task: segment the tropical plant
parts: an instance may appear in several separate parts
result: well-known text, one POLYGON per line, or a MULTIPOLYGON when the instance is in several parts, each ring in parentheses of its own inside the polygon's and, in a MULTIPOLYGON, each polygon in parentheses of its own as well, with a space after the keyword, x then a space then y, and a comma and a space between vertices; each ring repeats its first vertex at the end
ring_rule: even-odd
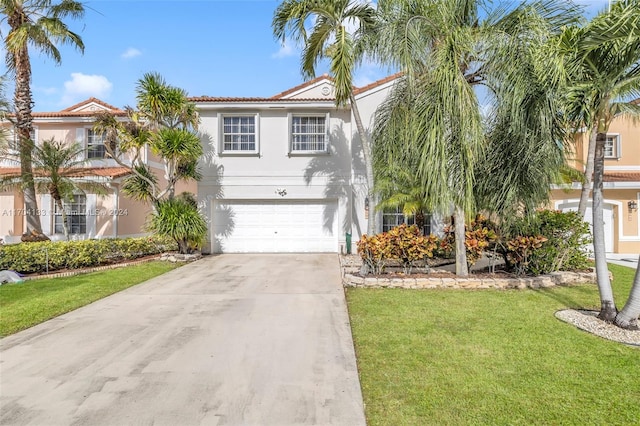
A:
POLYGON ((15 79, 15 92, 13 101, 15 109, 15 123, 19 144, 22 187, 26 211, 27 233, 42 233, 40 219, 38 212, 32 162, 32 153, 35 142, 31 140, 32 124, 32 109, 33 103, 31 87, 31 66, 29 52, 29 46, 50 57, 59 65, 61 61, 59 46, 69 44, 84 52, 84 45, 80 36, 70 30, 64 21, 66 18, 79 19, 84 16, 84 7, 81 2, 73 0, 62 0, 58 2, 51 0, 0 0, 0 24, 8 26, 6 35, 1 33, 5 50, 8 69, 15 79))
MULTIPOLYGON (((559 46, 565 55, 572 80, 568 95, 569 115, 576 127, 585 126, 590 136, 585 173, 579 208, 579 212, 584 215, 588 198, 591 180, 593 174, 592 204, 594 253, 598 286, 601 300, 600 318, 627 327, 636 321, 640 312, 640 304, 635 304, 635 309, 623 309, 624 313, 618 314, 614 299, 606 261, 603 210, 604 149, 607 131, 613 119, 619 115, 640 116, 640 106, 626 100, 640 97, 640 22, 640 3, 636 0, 621 0, 612 5, 609 11, 603 11, 584 27, 568 27, 560 38, 559 46)), ((637 300, 640 296, 632 294, 629 301, 637 300)))
MULTIPOLYGON (((62 225, 65 239, 69 240, 69 234, 66 210, 63 206, 63 201, 73 200, 75 192, 89 192, 103 195, 107 193, 108 187, 91 176, 85 173, 80 169, 85 165, 84 154, 84 148, 78 143, 67 144, 52 138, 34 146, 32 160, 35 172, 34 182, 37 192, 50 194, 62 216, 62 225)), ((9 188, 13 189, 22 187, 22 181, 21 176, 13 175, 0 179, 0 188, 9 188)), ((14 162, 20 162, 16 158, 14 162)))
POLYGON ((188 100, 186 92, 182 89, 169 85, 158 73, 147 73, 138 82, 136 90, 137 109, 127 108, 127 120, 120 120, 108 112, 97 116, 94 125, 94 130, 105 134, 107 153, 120 165, 129 169, 131 174, 123 184, 123 189, 126 194, 143 201, 150 201, 155 210, 161 200, 174 198, 176 184, 183 180, 200 180, 200 174, 197 168, 197 164, 204 151, 196 132, 199 122, 199 118, 194 104, 188 100), (161 158, 164 166, 164 185, 162 185, 143 160, 142 151, 148 145, 152 152, 161 158), (124 155, 128 155, 129 159, 125 161, 124 155))
MULTIPOLYGON (((371 4, 350 0, 285 0, 279 5, 274 14, 272 25, 275 37, 283 42, 289 37, 303 45, 301 68, 304 78, 315 78, 317 63, 324 59, 329 60, 329 70, 334 82, 335 102, 337 106, 350 105, 361 143, 366 171, 368 198, 371 211, 375 211, 376 203, 372 151, 368 134, 364 126, 353 90, 353 69, 362 59, 363 52, 357 45, 371 29, 375 18, 375 10, 371 4), (349 29, 349 25, 357 27, 353 33, 349 29)), ((372 236, 376 231, 375 215, 371 214, 368 219, 367 233, 372 236)))
POLYGON ((379 2, 380 22, 369 48, 378 60, 401 68, 406 74, 377 112, 374 136, 374 150, 381 149, 389 159, 414 172, 434 210, 446 215, 453 211, 456 239, 456 273, 463 276, 468 274, 465 244, 465 222, 477 209, 476 196, 481 207, 500 212, 513 205, 535 205, 549 198, 549 182, 554 180, 563 158, 558 142, 562 127, 555 101, 557 86, 548 86, 551 77, 545 80, 546 71, 540 63, 544 55, 542 47, 560 27, 574 18, 572 9, 549 3, 526 3, 512 10, 498 7, 493 10, 481 10, 485 3, 477 0, 439 0, 428 2, 388 0, 379 2), (530 163, 519 167, 512 162, 505 168, 502 146, 511 146, 510 152, 526 157, 530 163), (477 89, 481 84, 487 88, 491 107, 482 115, 477 89), (547 157, 536 157, 542 151, 547 157))
POLYGON ((176 242, 180 253, 185 254, 190 253, 201 246, 206 235, 207 229, 207 223, 198 210, 197 204, 194 197, 189 194, 184 193, 174 198, 159 201, 155 212, 153 212, 148 227, 154 234, 171 238, 176 242))

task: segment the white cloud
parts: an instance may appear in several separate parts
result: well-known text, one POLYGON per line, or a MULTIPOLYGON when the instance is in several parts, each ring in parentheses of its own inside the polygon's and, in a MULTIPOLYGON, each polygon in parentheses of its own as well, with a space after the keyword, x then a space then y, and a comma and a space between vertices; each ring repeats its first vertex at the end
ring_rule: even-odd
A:
POLYGON ((67 106, 72 104, 89 97, 105 98, 110 95, 113 85, 105 76, 99 75, 88 75, 81 73, 71 73, 71 80, 64 82, 64 92, 60 103, 67 106))
POLYGON ((121 58, 126 59, 130 59, 141 55, 142 53, 141 51, 135 48, 131 47, 129 47, 126 51, 121 54, 121 58))
POLYGON ((289 40, 285 40, 281 45, 280 49, 272 55, 272 58, 282 58, 292 56, 296 54, 296 50, 289 40))

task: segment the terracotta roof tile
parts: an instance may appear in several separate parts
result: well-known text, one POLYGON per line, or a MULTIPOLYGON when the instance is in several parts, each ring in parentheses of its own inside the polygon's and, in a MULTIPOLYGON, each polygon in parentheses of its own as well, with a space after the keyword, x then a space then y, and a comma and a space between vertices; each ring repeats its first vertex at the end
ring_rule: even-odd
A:
POLYGON ((230 103, 261 103, 284 102, 307 102, 311 101, 322 102, 334 102, 333 98, 302 98, 292 99, 253 97, 219 97, 202 96, 198 97, 190 97, 189 100, 193 102, 230 103))
MULTIPOLYGON (((90 117, 105 110, 100 111, 76 112, 35 112, 31 114, 35 118, 52 118, 75 117, 90 117)), ((125 117, 127 112, 118 110, 116 111, 109 111, 113 114, 118 117, 125 117)))
MULTIPOLYGON (((85 168, 80 168, 66 175, 69 177, 81 177, 94 176, 112 178, 116 178, 128 175, 130 172, 128 168, 122 167, 89 167, 85 168)), ((11 167, 7 168, 0 168, 0 176, 19 176, 21 172, 20 167, 11 167)), ((35 171, 36 176, 42 176, 42 174, 35 171)))
POLYGON ((398 78, 404 74, 402 72, 398 72, 398 73, 391 75, 365 86, 359 88, 355 88, 353 91, 354 95, 357 95, 392 81, 398 78))
POLYGON ((326 74, 320 76, 289 89, 273 96, 271 99, 280 99, 290 94, 310 86, 319 82, 325 80, 333 81, 333 78, 326 74))
POLYGON ((94 97, 90 97, 90 98, 71 106, 60 111, 61 112, 74 112, 74 110, 91 103, 95 103, 100 105, 110 110, 115 111, 122 111, 122 110, 101 100, 94 97))
POLYGON ((640 172, 604 172, 604 182, 640 182, 640 172))

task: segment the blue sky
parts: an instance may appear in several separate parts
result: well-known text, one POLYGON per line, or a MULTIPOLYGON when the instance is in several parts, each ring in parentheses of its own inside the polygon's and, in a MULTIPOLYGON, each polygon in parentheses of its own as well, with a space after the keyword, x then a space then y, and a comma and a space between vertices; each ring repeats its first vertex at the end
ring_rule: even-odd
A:
MULTIPOLYGON (((66 47, 62 48, 62 65, 56 66, 51 59, 32 53, 34 111, 57 111, 92 96, 119 107, 135 104, 134 93, 136 82, 145 72, 158 71, 169 83, 183 88, 192 96, 270 96, 303 82, 299 68, 300 50, 289 44, 282 46, 273 36, 271 26, 273 13, 280 1, 274 0, 94 0, 85 2, 87 10, 83 21, 69 21, 70 28, 81 35, 85 44, 85 55, 66 47)), ((362 86, 387 75, 387 70, 381 70, 369 63, 355 72, 355 85, 362 86)), ((609 0, 579 0, 591 15, 605 6, 609 0)), ((325 71, 320 67, 319 74, 325 71)))

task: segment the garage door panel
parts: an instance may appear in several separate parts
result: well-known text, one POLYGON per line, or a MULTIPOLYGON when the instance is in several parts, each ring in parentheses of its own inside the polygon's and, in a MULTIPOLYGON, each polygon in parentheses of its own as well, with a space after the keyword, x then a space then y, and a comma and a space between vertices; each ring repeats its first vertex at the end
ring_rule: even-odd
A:
MULTIPOLYGON (((604 204, 603 209, 603 217, 605 237, 605 252, 613 252, 614 244, 614 221, 613 206, 609 204, 604 204)), ((591 235, 593 235, 593 228, 592 223, 593 215, 590 201, 586 209, 584 218, 586 222, 588 222, 591 235)), ((561 211, 578 211, 578 203, 573 202, 571 203, 565 203, 558 206, 561 211)), ((590 252, 594 251, 592 243, 587 247, 590 252)))
POLYGON ((214 246, 216 252, 336 252, 338 247, 337 240, 337 221, 335 217, 337 210, 337 201, 318 200, 314 201, 281 202, 277 201, 219 201, 214 204, 213 221, 214 246), (327 228, 326 223, 332 224, 327 228))

